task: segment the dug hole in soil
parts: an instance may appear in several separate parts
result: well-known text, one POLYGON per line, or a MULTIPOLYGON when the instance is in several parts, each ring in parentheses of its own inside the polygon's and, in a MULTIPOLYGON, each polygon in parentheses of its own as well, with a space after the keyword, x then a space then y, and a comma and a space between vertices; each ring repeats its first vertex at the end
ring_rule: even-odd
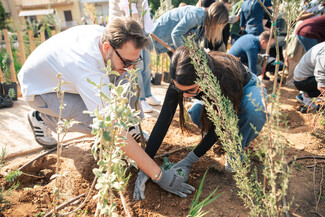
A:
MULTIPOLYGON (((215 195, 222 194, 219 198, 204 208, 205 211, 210 211, 207 216, 249 216, 249 211, 237 194, 237 188, 231 174, 224 171, 225 155, 222 149, 216 144, 208 153, 199 159, 198 163, 193 165, 188 183, 197 189, 206 170, 209 169, 204 184, 201 199, 206 198, 214 189, 218 188, 215 195)), ((23 172, 43 178, 37 178, 23 175, 19 178, 20 186, 5 197, 12 204, 0 216, 35 216, 42 213, 46 213, 53 208, 51 204, 54 181, 49 178, 55 173, 56 163, 56 154, 50 154, 39 159, 23 170, 23 172)), ((288 161, 295 157, 308 156, 325 156, 325 134, 324 128, 320 127, 312 133, 312 129, 309 125, 315 114, 303 114, 297 111, 299 104, 294 98, 298 93, 293 87, 282 87, 281 92, 281 103, 280 110, 287 121, 288 129, 282 124, 282 134, 286 139, 288 146, 286 153, 288 161)), ((301 216, 316 217, 315 208, 316 204, 315 195, 323 192, 318 205, 320 214, 325 215, 325 183, 319 184, 324 174, 324 160, 303 160, 297 162, 290 167, 292 175, 290 179, 287 201, 291 202, 290 215, 295 216, 301 216)), ((94 178, 92 169, 96 167, 96 162, 93 157, 90 150, 92 144, 88 142, 80 142, 63 149, 60 170, 64 176, 61 189, 62 197, 60 204, 82 194, 87 194, 94 178)), ((165 191, 151 181, 147 181, 144 201, 133 201, 132 197, 137 173, 137 169, 132 169, 129 183, 123 194, 130 209, 132 216, 187 216, 194 194, 190 195, 186 198, 182 198, 165 191)), ((191 146, 198 144, 201 138, 200 130, 191 123, 188 132, 180 132, 177 113, 157 155, 163 154, 183 147, 183 149, 170 155, 168 159, 172 162, 176 162, 184 158, 192 150, 191 146)), ((4 173, 18 168, 33 158, 36 155, 11 159, 1 171, 1 187, 8 189, 12 184, 5 182, 4 173)), ((92 195, 81 209, 76 213, 68 216, 93 216, 96 209, 96 202, 92 197, 98 193, 94 189, 92 195)), ((146 131, 151 132, 156 120, 155 118, 146 118, 141 125, 146 131)), ((74 209, 82 202, 85 196, 64 208, 60 213, 68 212, 74 209)), ((119 198, 115 200, 118 204, 117 211, 121 216, 126 216, 119 198)), ((250 148, 253 152, 260 139, 259 137, 251 143, 250 148)), ((253 155, 251 163, 261 168, 260 162, 253 155)), ((163 160, 160 158, 155 161, 161 166, 163 160)), ((273 86, 269 82, 266 86, 273 86)))

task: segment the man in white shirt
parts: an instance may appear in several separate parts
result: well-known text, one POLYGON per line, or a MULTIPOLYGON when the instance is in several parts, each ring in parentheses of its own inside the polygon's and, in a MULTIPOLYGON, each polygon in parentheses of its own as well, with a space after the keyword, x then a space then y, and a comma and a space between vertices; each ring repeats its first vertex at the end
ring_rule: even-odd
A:
POLYGON ((302 92, 295 98, 304 105, 314 107, 312 108, 317 108, 317 105, 313 102, 311 98, 319 97, 320 95, 324 95, 325 91, 325 41, 314 46, 306 52, 299 62, 294 71, 294 83, 297 89, 302 92))
MULTIPOLYGON (((55 145, 56 141, 51 134, 51 130, 55 130, 58 119, 60 103, 53 88, 57 87, 58 83, 57 73, 62 73, 62 78, 66 83, 62 86, 62 90, 65 91, 64 100, 65 106, 62 113, 62 118, 69 120, 73 119, 81 123, 75 125, 69 130, 90 134, 91 130, 90 126, 93 118, 88 115, 83 113, 84 110, 93 111, 97 106, 101 107, 102 104, 96 90, 93 85, 87 82, 87 78, 98 84, 102 80, 105 84, 110 82, 108 77, 102 77, 106 74, 104 68, 107 64, 107 60, 111 60, 111 68, 122 75, 126 69, 131 67, 141 60, 140 53, 141 49, 147 46, 149 40, 144 34, 140 25, 133 19, 123 18, 125 19, 114 19, 106 28, 99 26, 91 25, 74 27, 52 37, 40 45, 29 57, 22 68, 18 76, 24 98, 34 110, 28 115, 28 119, 34 132, 35 139, 41 145, 47 147, 51 147, 55 145)), ((128 144, 122 148, 126 155, 135 161, 140 169, 144 171, 155 182, 165 190, 183 197, 195 190, 193 187, 183 182, 183 178, 178 175, 176 170, 171 170, 162 171, 158 165, 152 160, 136 142, 129 133, 123 132, 128 140, 128 144)), ((109 94, 108 86, 104 86, 102 90, 104 93, 109 94)))
MULTIPOLYGON (((111 61, 112 69, 118 72, 122 75, 125 71, 125 68, 130 68, 136 63, 140 61, 140 52, 143 47, 147 46, 149 40, 144 35, 141 29, 136 28, 140 26, 134 22, 129 21, 128 29, 123 21, 118 19, 107 28, 95 25, 79 26, 71 28, 49 39, 39 46, 29 57, 18 75, 24 99, 29 102, 30 106, 36 110, 29 114, 29 119, 34 131, 36 141, 41 145, 48 147, 56 145, 56 141, 51 135, 50 129, 55 132, 58 119, 60 103, 53 88, 57 87, 58 83, 57 73, 62 73, 62 80, 66 82, 61 89, 66 92, 64 99, 66 106, 62 114, 62 118, 69 120, 73 119, 81 123, 73 126, 70 130, 87 134, 91 133, 92 118, 87 114, 83 114, 84 110, 92 111, 102 104, 100 99, 94 86, 87 81, 87 78, 98 84, 102 78, 102 83, 108 83, 110 82, 108 77, 101 78, 106 74, 104 68, 109 58, 111 61), (39 124, 41 120, 45 123, 39 124)), ((104 93, 109 94, 109 90, 107 86, 103 86, 104 93)))

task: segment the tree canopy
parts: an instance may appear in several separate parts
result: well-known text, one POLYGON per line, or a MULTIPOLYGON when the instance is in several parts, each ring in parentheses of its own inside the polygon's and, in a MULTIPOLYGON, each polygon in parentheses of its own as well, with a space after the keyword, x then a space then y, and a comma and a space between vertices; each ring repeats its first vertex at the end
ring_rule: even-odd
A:
POLYGON ((3 6, 1 0, 0 3, 0 27, 1 29, 5 28, 5 21, 6 15, 5 10, 3 6))

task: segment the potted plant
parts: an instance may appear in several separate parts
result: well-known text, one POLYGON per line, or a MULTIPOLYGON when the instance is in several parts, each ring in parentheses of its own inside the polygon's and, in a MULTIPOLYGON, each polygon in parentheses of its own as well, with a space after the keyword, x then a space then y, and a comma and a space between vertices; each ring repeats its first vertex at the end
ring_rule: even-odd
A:
POLYGON ((162 78, 162 74, 158 73, 154 73, 152 77, 151 83, 155 85, 160 85, 161 83, 162 78))
POLYGON ((165 71, 163 74, 164 76, 163 77, 163 81, 166 83, 170 83, 171 82, 171 78, 170 73, 165 71))
POLYGON ((8 53, 5 53, 2 60, 2 66, 4 74, 5 80, 6 82, 2 84, 3 92, 5 96, 8 95, 9 97, 9 90, 12 89, 10 95, 14 97, 11 97, 11 98, 16 101, 17 99, 17 84, 16 82, 12 82, 11 79, 10 69, 10 65, 12 62, 8 53))

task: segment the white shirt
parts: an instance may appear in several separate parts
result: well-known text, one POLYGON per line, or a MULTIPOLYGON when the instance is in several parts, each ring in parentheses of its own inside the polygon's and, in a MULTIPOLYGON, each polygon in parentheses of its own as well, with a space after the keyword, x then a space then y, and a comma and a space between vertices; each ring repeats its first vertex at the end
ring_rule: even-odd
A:
MULTIPOLYGON (((32 101, 35 95, 39 95, 55 91, 52 89, 58 86, 58 81, 57 74, 61 72, 63 81, 66 82, 62 87, 63 91, 80 95, 89 111, 94 111, 98 104, 102 108, 100 97, 97 94, 97 89, 86 80, 88 78, 98 84, 102 78, 102 83, 109 83, 108 76, 104 77, 106 71, 102 70, 105 67, 103 58, 99 48, 99 43, 101 36, 104 31, 104 27, 93 25, 87 25, 83 26, 77 26, 69 29, 50 38, 35 49, 24 64, 18 75, 19 83, 20 81, 23 96, 25 101, 32 101)), ((109 94, 109 88, 106 86, 102 89, 104 93, 109 94)))
POLYGON ((315 76, 315 80, 317 81, 317 86, 320 87, 325 87, 325 42, 322 42, 309 49, 300 60, 294 71, 294 78, 293 76, 294 81, 302 81, 310 77, 315 76))

